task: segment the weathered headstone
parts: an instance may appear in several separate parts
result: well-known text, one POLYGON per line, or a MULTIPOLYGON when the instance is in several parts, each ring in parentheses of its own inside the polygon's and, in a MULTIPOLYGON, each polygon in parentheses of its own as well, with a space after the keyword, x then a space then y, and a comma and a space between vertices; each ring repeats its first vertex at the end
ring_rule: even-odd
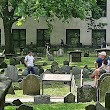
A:
POLYGON ((22 83, 23 89, 23 94, 30 95, 40 95, 40 81, 39 77, 33 74, 29 74, 26 78, 24 78, 22 83))
POLYGON ((69 61, 65 60, 64 62, 63 60, 63 65, 68 65, 69 67, 69 61))
POLYGON ((49 54, 47 55, 48 61, 54 61, 54 56, 52 54, 49 54))
POLYGON ((83 77, 84 78, 89 78, 90 72, 91 71, 86 68, 83 68, 83 73, 82 71, 83 77))
POLYGON ((105 95, 107 91, 109 94, 110 90, 110 76, 105 76, 107 77, 104 77, 100 83, 100 100, 101 102, 105 101, 105 95))
POLYGON ((81 75, 80 77, 81 73, 81 69, 79 69, 79 68, 75 66, 76 67, 72 67, 71 73, 74 75, 75 79, 80 79, 81 75))
POLYGON ((12 65, 8 66, 5 70, 5 76, 9 77, 13 82, 16 82, 18 79, 18 71, 16 67, 12 65))
POLYGON ((105 108, 108 110, 110 110, 110 93, 106 93, 105 98, 105 108))
POLYGON ((34 98, 34 103, 37 104, 49 104, 50 102, 50 96, 48 95, 36 95, 34 98))
POLYGON ((3 75, 0 75, 0 110, 4 110, 5 102, 5 97, 8 92, 8 90, 10 87, 12 82, 11 81, 9 78, 3 75))
POLYGON ((96 110, 96 106, 94 105, 89 105, 85 107, 85 110, 96 110))
POLYGON ((11 85, 8 91, 8 94, 15 94, 14 90, 12 85, 11 85))
POLYGON ((27 76, 28 74, 28 70, 26 68, 22 73, 23 76, 27 76))
POLYGON ((33 110, 33 107, 26 105, 23 104, 19 106, 16 110, 33 110))
POLYGON ((7 64, 4 62, 3 61, 0 65, 0 68, 7 68, 7 64))
POLYGON ((108 110, 102 106, 98 101, 96 104, 96 110, 108 110))
POLYGON ((93 100, 96 101, 96 88, 94 88, 90 85, 85 85, 79 88, 77 88, 77 102, 89 102, 93 100))
POLYGON ((13 101, 12 104, 16 106, 19 106, 23 104, 19 99, 17 99, 13 101))
POLYGON ((70 73, 70 66, 66 65, 62 66, 60 69, 60 73, 70 73))
POLYGON ((73 95, 70 91, 64 98, 64 103, 75 103, 75 95, 73 95))
POLYGON ((39 74, 38 71, 39 73, 39 68, 36 66, 34 67, 35 73, 35 75, 39 75, 39 74))

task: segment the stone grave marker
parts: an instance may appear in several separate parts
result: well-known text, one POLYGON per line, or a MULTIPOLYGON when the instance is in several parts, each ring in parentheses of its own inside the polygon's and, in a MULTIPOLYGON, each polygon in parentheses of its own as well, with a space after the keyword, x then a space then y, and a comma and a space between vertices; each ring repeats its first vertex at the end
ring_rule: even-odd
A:
POLYGON ((105 76, 107 77, 104 77, 102 81, 100 83, 100 89, 99 87, 100 93, 100 100, 101 102, 105 101, 105 98, 106 92, 110 92, 110 76, 105 76))
POLYGON ((33 74, 29 74, 26 78, 23 79, 22 86, 23 90, 23 94, 30 95, 40 95, 40 81, 39 77, 33 74))
POLYGON ((73 95, 70 91, 64 98, 64 103, 75 103, 75 95, 73 95))
POLYGON ((33 110, 33 107, 26 105, 23 104, 19 106, 16 110, 33 110))
POLYGON ((34 98, 34 103, 37 104, 49 104, 50 102, 50 96, 48 95, 36 95, 34 98))
POLYGON ((48 61, 54 61, 54 58, 52 54, 49 54, 47 55, 48 61))
POLYGON ((75 66, 76 67, 72 67, 71 73, 74 75, 75 79, 80 79, 81 75, 80 77, 81 73, 81 69, 79 69, 79 68, 75 66))
POLYGON ((77 88, 77 102, 91 102, 92 100, 96 101, 96 88, 94 88, 90 85, 85 85, 79 88, 77 88))
POLYGON ((17 99, 13 101, 12 104, 16 106, 19 106, 23 104, 19 99, 17 99))
POLYGON ((85 110, 96 110, 96 106, 94 105, 89 105, 85 107, 85 110))
POLYGON ((106 93, 105 98, 105 108, 108 110, 110 110, 110 93, 106 93))
POLYGON ((108 110, 102 106, 98 101, 96 104, 96 110, 108 110))
POLYGON ((13 82, 16 82, 18 79, 18 71, 16 67, 12 65, 9 65, 5 70, 5 76, 9 77, 13 82))

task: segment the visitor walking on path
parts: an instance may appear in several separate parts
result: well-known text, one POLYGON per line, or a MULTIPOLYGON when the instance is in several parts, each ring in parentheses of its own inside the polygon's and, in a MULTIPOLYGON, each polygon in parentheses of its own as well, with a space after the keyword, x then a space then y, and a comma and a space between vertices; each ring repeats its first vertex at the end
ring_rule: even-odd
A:
POLYGON ((28 73, 29 75, 31 71, 33 75, 34 73, 35 75, 34 64, 33 63, 35 59, 34 58, 31 51, 28 51, 28 54, 25 58, 24 62, 26 66, 28 69, 28 73))

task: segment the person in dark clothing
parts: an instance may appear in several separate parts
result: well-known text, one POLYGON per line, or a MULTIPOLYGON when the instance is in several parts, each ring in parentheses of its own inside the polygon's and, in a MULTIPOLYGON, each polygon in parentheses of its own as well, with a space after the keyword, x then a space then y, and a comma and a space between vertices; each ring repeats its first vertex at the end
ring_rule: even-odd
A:
POLYGON ((107 42, 103 41, 102 46, 102 48, 106 48, 106 43, 107 42))

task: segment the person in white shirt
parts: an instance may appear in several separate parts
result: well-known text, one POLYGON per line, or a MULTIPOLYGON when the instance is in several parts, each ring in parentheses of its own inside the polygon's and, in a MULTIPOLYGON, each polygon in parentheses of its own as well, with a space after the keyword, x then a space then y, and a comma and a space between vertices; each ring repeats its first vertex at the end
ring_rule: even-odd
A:
POLYGON ((28 73, 29 75, 31 71, 33 75, 34 73, 35 75, 34 64, 33 63, 35 59, 34 58, 31 51, 29 51, 27 56, 25 58, 24 62, 26 66, 28 69, 28 73))

